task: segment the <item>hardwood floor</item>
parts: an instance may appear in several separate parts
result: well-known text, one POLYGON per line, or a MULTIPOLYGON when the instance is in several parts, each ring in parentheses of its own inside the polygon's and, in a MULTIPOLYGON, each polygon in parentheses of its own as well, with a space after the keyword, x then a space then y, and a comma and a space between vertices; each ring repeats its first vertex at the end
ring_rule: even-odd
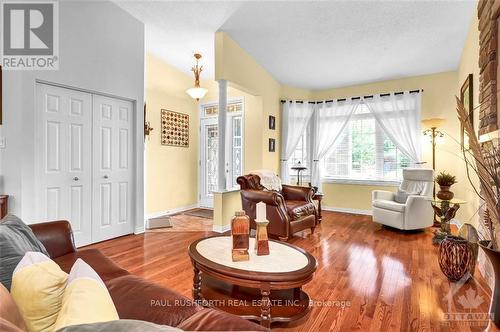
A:
MULTIPOLYGON (((322 223, 312 236, 308 230, 295 236, 290 242, 310 252, 318 260, 318 269, 313 281, 303 287, 315 303, 310 314, 299 321, 289 325, 273 325, 273 329, 287 331, 341 331, 350 330, 373 331, 499 331, 480 316, 488 311, 490 292, 478 270, 474 279, 461 286, 449 282, 441 272, 437 260, 437 248, 431 244, 431 231, 405 233, 386 228, 371 222, 371 217, 329 212, 324 211, 322 223), (471 317, 476 320, 462 320, 471 317), (453 318, 447 321, 446 316, 453 318)), ((92 246, 101 250, 121 266, 133 273, 175 290, 191 298, 191 292, 193 271, 187 253, 187 247, 193 240, 214 234, 207 231, 181 233, 169 232, 132 235, 100 243, 92 246)))

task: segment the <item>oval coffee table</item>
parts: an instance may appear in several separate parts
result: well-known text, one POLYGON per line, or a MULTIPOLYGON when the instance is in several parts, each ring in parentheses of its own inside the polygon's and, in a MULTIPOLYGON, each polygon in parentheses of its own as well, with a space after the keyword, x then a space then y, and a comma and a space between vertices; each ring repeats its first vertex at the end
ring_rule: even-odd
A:
POLYGON ((272 322, 288 322, 296 320, 304 316, 310 310, 310 298, 300 287, 312 280, 317 264, 315 258, 303 249, 287 243, 269 240, 270 255, 264 256, 258 256, 253 252, 255 238, 250 238, 250 261, 233 262, 231 256, 231 236, 215 236, 197 240, 189 246, 189 254, 191 258, 194 270, 193 287, 193 298, 205 306, 215 307, 249 320, 259 321, 262 326, 269 327, 272 322))

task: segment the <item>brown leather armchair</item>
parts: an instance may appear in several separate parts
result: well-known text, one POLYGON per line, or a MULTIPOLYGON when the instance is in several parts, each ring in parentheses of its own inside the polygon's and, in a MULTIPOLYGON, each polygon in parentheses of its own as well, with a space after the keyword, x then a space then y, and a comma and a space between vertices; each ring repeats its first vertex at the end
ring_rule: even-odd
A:
POLYGON ((241 188, 242 207, 250 218, 250 225, 252 229, 256 228, 255 220, 256 214, 256 204, 262 201, 267 205, 266 211, 269 222, 268 229, 268 234, 286 242, 294 233, 310 228, 313 233, 317 223, 317 213, 316 208, 312 200, 313 194, 313 189, 305 187, 283 185, 281 192, 273 191, 267 191, 260 183, 260 176, 252 174, 238 177, 237 181, 241 188))

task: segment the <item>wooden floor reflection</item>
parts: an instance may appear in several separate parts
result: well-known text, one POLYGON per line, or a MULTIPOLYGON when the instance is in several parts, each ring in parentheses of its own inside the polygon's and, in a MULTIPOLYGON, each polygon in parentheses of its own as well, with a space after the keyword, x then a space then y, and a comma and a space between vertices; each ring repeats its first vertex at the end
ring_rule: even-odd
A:
MULTIPOLYGON (((477 269, 474 279, 464 284, 450 283, 441 272, 437 260, 437 248, 431 244, 432 235, 430 230, 423 232, 402 232, 383 227, 370 221, 372 217, 330 212, 324 212, 322 223, 311 236, 309 230, 297 234, 290 242, 303 248, 315 256, 318 262, 318 269, 313 281, 303 288, 312 298, 314 306, 310 314, 299 321, 288 325, 273 325, 273 329, 292 331, 344 331, 349 330, 374 331, 499 331, 485 321, 490 299, 490 291, 477 269)), ((192 268, 187 253, 187 246, 196 239, 214 234, 209 231, 195 232, 165 232, 126 236, 94 245, 127 270, 191 297, 192 268)))

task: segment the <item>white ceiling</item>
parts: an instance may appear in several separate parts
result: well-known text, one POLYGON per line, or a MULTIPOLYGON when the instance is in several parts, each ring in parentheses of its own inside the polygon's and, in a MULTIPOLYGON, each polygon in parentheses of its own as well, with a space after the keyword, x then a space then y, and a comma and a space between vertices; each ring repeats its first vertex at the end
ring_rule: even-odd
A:
POLYGON ((193 63, 192 53, 202 52, 205 71, 201 78, 213 78, 214 66, 214 47, 213 36, 216 31, 225 31, 277 80, 286 85, 310 89, 323 89, 453 70, 457 68, 476 3, 475 1, 381 1, 246 1, 131 1, 115 0, 119 5, 146 24, 146 47, 148 51, 163 58, 169 63, 188 74, 193 63))

